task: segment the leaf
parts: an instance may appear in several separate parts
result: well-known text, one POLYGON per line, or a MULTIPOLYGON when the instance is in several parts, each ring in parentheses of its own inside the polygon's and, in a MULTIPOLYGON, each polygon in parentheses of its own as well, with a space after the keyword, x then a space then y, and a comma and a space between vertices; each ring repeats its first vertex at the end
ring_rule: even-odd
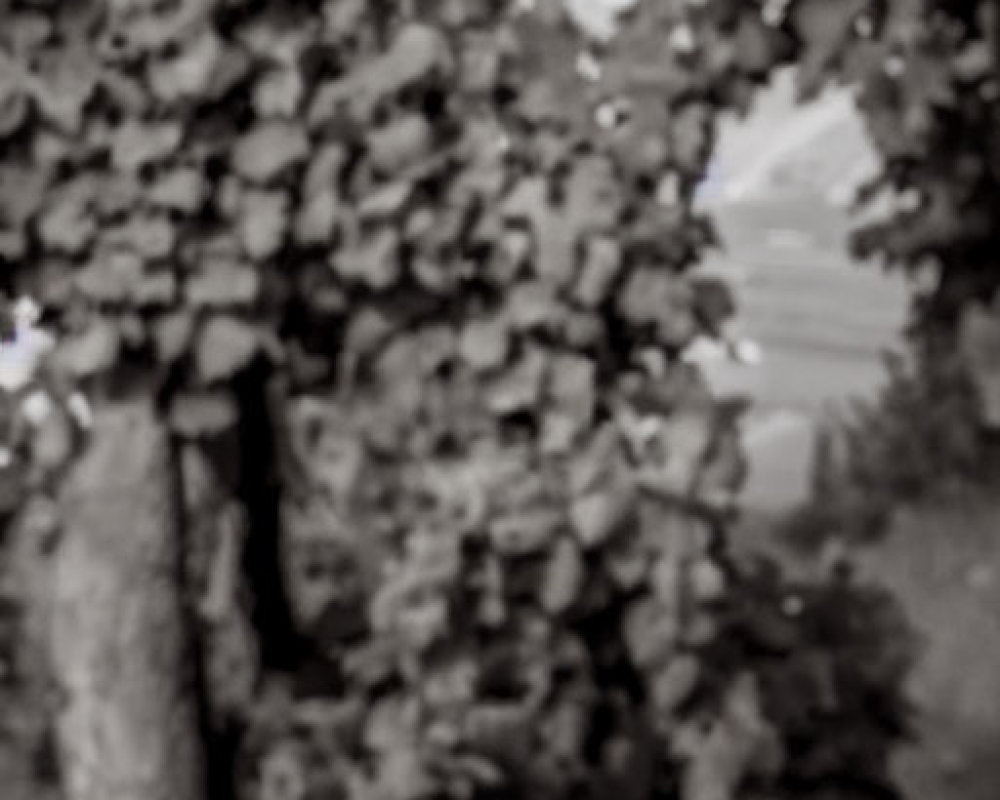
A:
POLYGON ((457 352, 457 339, 455 330, 446 324, 439 324, 426 326, 419 331, 418 336, 417 359, 420 365, 421 371, 424 375, 433 375, 444 365, 452 360, 457 352))
POLYGON ((169 271, 160 271, 153 273, 147 273, 132 287, 131 300, 136 307, 144 309, 169 306, 175 302, 177 294, 177 282, 174 273, 169 271))
POLYGON ((756 677, 751 673, 742 673, 726 690, 721 713, 695 749, 685 771, 683 782, 683 795, 686 800, 731 800, 746 777, 755 771, 759 763, 775 765, 778 758, 763 759, 761 755, 781 749, 777 734, 763 716, 756 677))
POLYGON ((504 513, 493 519, 489 526, 490 540, 498 553, 506 555, 526 555, 540 552, 548 547, 565 523, 563 516, 557 509, 537 505, 533 507, 524 507, 504 513))
POLYGON ((285 745, 271 748, 261 757, 259 767, 259 797, 263 800, 295 800, 306 796, 308 786, 304 756, 293 745, 285 745))
POLYGON ((685 104, 670 120, 669 135, 671 158, 675 167, 687 176, 701 176, 708 160, 712 145, 712 110, 707 104, 694 102, 685 104))
POLYGON ((589 38, 604 43, 611 41, 618 30, 618 18, 635 6, 638 0, 565 0, 563 5, 569 17, 589 38))
POLYGON ((429 25, 411 22, 400 29, 385 57, 372 67, 373 77, 381 81, 385 88, 399 89, 423 79, 435 71, 448 69, 451 64, 450 48, 443 32, 429 25))
POLYGON ((822 0, 803 0, 792 7, 790 14, 791 25, 803 43, 804 49, 799 61, 799 67, 796 77, 798 84, 798 94, 801 99, 811 99, 822 87, 826 78, 826 72, 834 63, 842 49, 852 35, 854 20, 858 14, 865 12, 866 0, 849 0, 838 3, 829 3, 822 0))
POLYGON ((678 641, 679 625, 677 617, 674 611, 653 599, 642 599, 631 604, 624 621, 623 633, 631 660, 642 671, 666 665, 673 655, 678 641))
POLYGON ((0 468, 0 513, 7 514, 15 512, 22 507, 27 489, 26 484, 26 476, 24 467, 16 464, 2 464, 0 468))
POLYGON ((673 714, 691 695, 701 678, 702 668, 698 658, 691 654, 683 653, 676 655, 660 670, 656 674, 652 682, 652 704, 659 714, 673 714))
POLYGON ((367 135, 366 142, 369 159, 374 168, 387 175, 393 175, 426 159, 432 153, 433 131, 429 123, 422 115, 410 114, 372 131, 367 135))
POLYGON ((152 335, 159 362, 167 364, 175 361, 186 353, 193 338, 194 330, 194 319, 188 311, 178 311, 173 313, 169 313, 158 318, 152 323, 152 335))
POLYGON ((658 421, 657 429, 652 441, 652 449, 643 460, 640 473, 642 486, 656 494, 677 499, 690 497, 696 486, 695 482, 713 438, 714 430, 713 415, 707 412, 694 410, 678 410, 669 417, 658 421))
POLYGON ((58 351, 58 356, 69 372, 79 378, 85 378, 108 371, 117 363, 121 346, 121 338, 117 326, 107 319, 99 318, 92 321, 83 333, 70 337, 63 341, 58 351))
POLYGON ((267 183, 306 159, 310 149, 310 144, 304 128, 299 123, 283 120, 269 120, 260 122, 236 141, 232 153, 232 168, 236 175, 251 183, 267 183))
POLYGON ((585 356, 570 354, 559 354, 551 359, 551 368, 547 393, 552 402, 564 409, 569 410, 580 418, 581 426, 589 422, 596 406, 596 389, 597 367, 593 360, 585 356))
MULTIPOLYGON (((113 171, 103 176, 97 183, 94 197, 96 213, 103 219, 122 217, 140 217, 145 215, 135 213, 144 199, 144 188, 139 182, 136 176, 125 172, 113 171)), ((161 215, 153 213, 152 217, 160 219, 161 215)), ((117 226, 120 228, 128 226, 117 226)))
POLYGON ((97 221, 92 209, 94 197, 94 183, 91 175, 82 175, 77 179, 65 184, 51 194, 52 202, 42 211, 37 224, 39 236, 42 242, 49 250, 78 256, 87 248, 97 232, 97 221))
POLYGON ((733 40, 735 62, 737 67, 742 73, 750 75, 765 75, 772 69, 779 54, 779 33, 773 28, 765 24, 759 11, 755 8, 741 14, 733 40))
POLYGON ((43 118, 57 129, 69 135, 77 135, 82 127, 84 109, 96 86, 99 68, 94 54, 85 38, 68 37, 60 46, 42 49, 33 54, 34 68, 28 82, 36 104, 43 118))
POLYGON ((377 221, 400 214, 411 195, 413 185, 407 181, 396 181, 386 184, 362 199, 358 209, 359 217, 363 220, 367 219, 377 221))
POLYGON ((355 371, 362 360, 370 356, 390 338, 395 329, 392 320, 378 308, 362 307, 351 316, 342 342, 341 369, 341 379, 349 382, 354 375, 355 371))
POLYGON ((128 172, 135 172, 144 166, 165 160, 175 154, 182 141, 183 128, 178 121, 144 122, 130 118, 116 128, 111 145, 111 157, 113 166, 117 169, 128 172))
POLYGON ((599 349, 607 339, 608 331, 604 313, 582 311, 562 306, 562 317, 558 321, 563 340, 567 346, 582 351, 593 352, 599 349))
POLYGON ((400 278, 402 271, 399 234, 395 227, 383 226, 372 233, 331 255, 331 264, 335 272, 344 279, 364 284, 375 290, 384 290, 394 285, 400 278))
POLYGON ((618 296, 618 311, 625 319, 637 326, 652 328, 661 344, 676 348, 682 347, 690 342, 696 334, 697 327, 693 306, 694 300, 692 287, 685 279, 671 274, 666 269, 639 268, 632 273, 618 296))
POLYGON ((295 115, 305 95, 305 84, 302 73, 299 69, 284 67, 268 70, 258 78, 253 91, 253 104, 258 117, 264 118, 273 117, 291 118, 295 115))
POLYGON ((47 170, 38 166, 21 165, 5 161, 0 165, 0 214, 6 226, 17 228, 25 225, 45 204, 51 177, 47 170))
POLYGON ((737 310, 736 302, 731 289, 727 281, 720 277, 709 275, 691 277, 691 284, 693 295, 693 304, 695 312, 702 324, 712 336, 721 336, 724 324, 733 317, 737 310))
POLYGON ((23 94, 3 90, 0 94, 0 139, 10 137, 18 131, 27 118, 30 107, 30 100, 23 94))
POLYGON ((568 482, 569 490, 572 495, 582 495, 597 489, 617 473, 621 466, 621 439, 613 424, 605 423, 591 432, 587 443, 577 451, 569 465, 568 482))
POLYGON ((182 436, 195 439, 215 436, 232 428, 238 419, 238 410, 232 394, 225 391, 201 392, 183 392, 173 399, 170 409, 170 423, 172 430, 182 436))
POLYGON ((150 59, 146 70, 147 80, 155 96, 162 101, 170 103, 186 98, 197 99, 208 94, 225 51, 225 44, 212 27, 203 24, 194 30, 191 36, 179 44, 179 52, 171 57, 150 59))
POLYGON ((547 714, 542 723, 542 732, 547 750, 557 757, 571 763, 581 758, 584 749, 590 711, 586 703, 571 696, 559 701, 547 714))
POLYGON ((194 353, 196 366, 201 380, 209 384, 230 378, 248 366, 260 350, 260 338, 257 331, 251 324, 230 316, 212 316, 203 326, 197 337, 194 353))
POLYGON ((548 361, 542 348, 532 347, 527 350, 516 362, 487 385, 487 396, 490 409, 493 413, 501 416, 536 408, 540 405, 548 361))
POLYGON ((496 314, 489 316, 477 317, 467 321, 461 332, 459 342, 459 354, 474 370, 482 372, 498 369, 506 362, 510 347, 510 337, 506 319, 501 315, 496 314))
POLYGON ((563 536, 556 541, 549 558, 540 592, 540 602, 543 609, 551 615, 559 615, 569 609, 579 596, 586 576, 585 566, 579 548, 569 537, 563 536))
POLYGON ((378 763, 373 797, 390 798, 394 800, 422 800, 434 796, 438 783, 422 761, 420 753, 415 746, 395 748, 385 751, 378 763))
POLYGON ((113 251, 99 254, 83 269, 75 277, 76 287, 85 297, 99 303, 121 303, 130 298, 136 286, 142 278, 144 270, 143 262, 135 253, 127 251, 113 251))
POLYGON ((606 300, 614 283, 620 274, 623 264, 623 256, 620 244, 616 238, 607 235, 588 238, 586 243, 580 273, 574 286, 574 300, 585 308, 595 308, 606 300))
POLYGON ((540 214, 539 209, 543 208, 548 194, 547 182, 543 176, 533 175, 521 178, 512 188, 503 201, 502 206, 503 216, 510 221, 531 221, 540 214))
POLYGON ((0 39, 6 48, 16 55, 22 57, 30 55, 32 51, 41 46, 51 38, 53 26, 52 20, 41 13, 30 11, 10 12, 0 39))
POLYGON ((556 286, 543 279, 534 279, 520 282, 511 286, 507 293, 506 302, 506 313, 512 327, 516 330, 522 332, 544 327, 550 322, 558 303, 556 286))
POLYGON ((425 595, 418 598, 409 598, 397 611, 395 631, 407 648, 419 652, 425 651, 435 643, 444 638, 448 631, 450 619, 449 605, 445 597, 438 595, 425 595))
POLYGON ((33 466, 42 469, 44 473, 54 472, 69 463, 74 451, 75 441, 73 424, 67 414, 61 412, 51 413, 36 427, 31 442, 31 461, 33 466))
POLYGON ((601 158, 591 157, 578 160, 569 174, 565 191, 567 200, 561 206, 550 201, 548 180, 535 176, 521 179, 503 201, 502 214, 510 222, 527 222, 533 234, 536 247, 535 270, 538 275, 558 286, 565 286, 573 279, 576 268, 577 246, 586 233, 603 231, 616 224, 620 211, 620 200, 615 183, 611 180, 607 161, 601 158))
POLYGON ((469 708, 467 719, 467 735, 469 743, 476 753, 504 760, 511 758, 510 763, 526 763, 531 757, 531 740, 530 731, 533 720, 530 709, 527 704, 494 701, 482 702, 469 708))
POLYGON ((188 301, 192 306, 217 309, 252 305, 258 298, 260 290, 260 274, 253 268, 236 264, 205 264, 201 271, 189 276, 185 283, 185 290, 188 301))
POLYGON ((341 200, 333 188, 328 188, 312 195, 302 203, 295 217, 293 236, 297 244, 305 247, 330 244, 335 234, 342 211, 341 200))
POLYGON ((541 427, 539 447, 541 454, 548 456, 556 456, 568 454, 575 445, 580 431, 579 418, 558 408, 548 408, 543 411, 541 422, 541 427))
POLYGON ((499 82, 503 62, 502 53, 492 37, 485 35, 477 35, 473 30, 465 34, 459 56, 458 77, 462 91, 471 94, 485 94, 493 91, 499 82))
POLYGON ((336 142, 330 142, 314 148, 312 157, 306 171, 303 186, 304 197, 309 198, 321 192, 333 190, 338 186, 340 175, 348 159, 348 152, 343 144, 336 142))
POLYGON ((133 215, 124 223, 116 227, 105 229, 102 238, 102 244, 108 247, 131 251, 145 260, 151 261, 166 258, 172 254, 176 245, 177 231, 175 227, 166 215, 137 213, 133 215))
POLYGON ((575 241, 589 234, 614 234, 618 232, 618 226, 623 209, 624 199, 621 185, 614 162, 605 155, 589 155, 577 158, 574 162, 565 186, 566 204, 565 213, 568 224, 573 228, 575 241))
POLYGON ((192 26, 204 22, 209 4, 202 0, 182 0, 168 6, 156 6, 146 3, 133 3, 121 4, 112 18, 108 20, 108 34, 113 41, 106 44, 112 49, 105 54, 110 58, 114 56, 134 58, 150 51, 160 51, 189 32, 192 26))
POLYGON ((693 597, 697 602, 708 603, 716 602, 725 596, 727 588, 727 581, 725 573, 719 565, 709 558, 698 558, 688 569, 689 584, 693 597))
POLYGON ((266 259, 276 254, 283 244, 289 221, 290 199, 285 191, 273 191, 253 189, 245 189, 239 200, 238 231, 243 248, 247 255, 254 260, 266 259))
POLYGON ((411 22, 400 29, 387 51, 377 58, 369 61, 349 74, 343 79, 328 83, 319 88, 309 112, 309 125, 318 126, 331 121, 345 109, 354 121, 366 121, 372 110, 391 96, 436 74, 442 75, 451 71, 453 65, 448 41, 441 31, 429 25, 411 22))
POLYGON ((573 527, 582 546, 588 550, 603 545, 629 522, 633 514, 636 495, 631 486, 623 480, 619 480, 616 485, 604 486, 599 490, 577 496, 572 500, 569 513, 573 527))
POLYGON ((196 213, 202 206, 208 195, 208 184, 200 169, 193 167, 179 167, 170 170, 158 178, 149 191, 148 198, 150 203, 161 208, 191 214, 196 213))

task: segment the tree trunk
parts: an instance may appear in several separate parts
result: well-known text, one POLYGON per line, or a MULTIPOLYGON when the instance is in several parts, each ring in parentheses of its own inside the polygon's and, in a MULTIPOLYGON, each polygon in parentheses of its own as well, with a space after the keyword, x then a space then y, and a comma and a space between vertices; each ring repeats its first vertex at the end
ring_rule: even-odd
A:
POLYGON ((188 626, 182 603, 176 491, 168 435, 148 399, 115 403, 97 412, 91 443, 64 484, 60 501, 64 524, 63 538, 54 557, 51 647, 54 676, 63 701, 56 718, 56 733, 65 800, 200 800, 205 797, 204 758, 188 626))

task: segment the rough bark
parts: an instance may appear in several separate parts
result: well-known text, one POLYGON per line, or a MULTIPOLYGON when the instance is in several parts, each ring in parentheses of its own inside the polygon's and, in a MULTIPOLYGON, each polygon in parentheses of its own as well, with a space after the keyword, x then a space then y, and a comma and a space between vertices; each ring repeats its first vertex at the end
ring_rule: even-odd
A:
POLYGON ((64 699, 55 723, 66 800, 199 800, 205 796, 204 763, 187 626, 182 604, 174 486, 168 435, 148 401, 140 399, 108 406, 98 412, 91 443, 65 483, 60 502, 65 522, 64 537, 54 558, 51 642, 55 678, 64 699))

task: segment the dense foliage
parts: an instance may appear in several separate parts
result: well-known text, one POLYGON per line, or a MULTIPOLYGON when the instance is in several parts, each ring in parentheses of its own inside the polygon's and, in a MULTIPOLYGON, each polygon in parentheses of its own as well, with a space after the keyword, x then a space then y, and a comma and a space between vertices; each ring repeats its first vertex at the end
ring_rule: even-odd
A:
MULTIPOLYGON (((0 249, 10 290, 38 297, 57 342, 49 362, 52 386, 83 384, 94 397, 155 391, 177 436, 191 551, 189 577, 201 600, 206 686, 215 736, 232 735, 242 789, 263 799, 538 796, 877 798, 891 796, 887 751, 904 729, 899 687, 908 661, 902 626, 885 598, 834 578, 818 588, 789 585, 767 564, 734 563, 724 539, 743 473, 738 404, 717 402, 680 354, 698 333, 714 334, 728 310, 715 283, 690 271, 712 231, 689 207, 712 146, 714 116, 722 107, 743 107, 776 63, 798 57, 811 84, 829 73, 856 22, 852 3, 647 2, 638 6, 612 41, 583 43, 557 2, 518 4, 467 0, 295 2, 10 2, 2 6, 0 249)), ((79 443, 68 401, 34 420, 28 440, 58 443, 12 455, 12 475, 44 454, 54 479, 79 443)))

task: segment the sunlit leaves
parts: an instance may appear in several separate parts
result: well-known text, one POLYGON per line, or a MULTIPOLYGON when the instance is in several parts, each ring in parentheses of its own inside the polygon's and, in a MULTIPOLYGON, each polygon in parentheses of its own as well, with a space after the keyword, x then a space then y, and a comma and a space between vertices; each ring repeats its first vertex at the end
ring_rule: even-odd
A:
POLYGON ((309 142, 301 126, 285 121, 270 121, 261 123, 238 140, 233 149, 233 168, 235 173, 246 180, 263 183, 273 179, 295 164, 305 159, 309 151, 309 142))
POLYGON ((198 333, 194 353, 199 376, 207 384, 231 378, 247 366, 259 351, 260 340, 252 325, 235 317, 223 316, 214 316, 209 319, 198 333))

